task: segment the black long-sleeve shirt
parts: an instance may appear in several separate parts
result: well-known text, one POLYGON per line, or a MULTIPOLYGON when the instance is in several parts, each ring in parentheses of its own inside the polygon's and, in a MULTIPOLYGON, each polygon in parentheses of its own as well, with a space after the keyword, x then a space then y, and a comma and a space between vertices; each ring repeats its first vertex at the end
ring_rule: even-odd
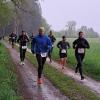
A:
MULTIPOLYGON (((89 50, 90 46, 88 42, 85 38, 79 38, 77 39, 73 42, 73 47, 74 48, 76 53, 78 53, 78 49, 82 49, 83 48, 84 49, 84 52, 87 47, 89 50)), ((84 53, 85 53, 85 52, 84 53)))
POLYGON ((67 53, 67 49, 70 48, 69 42, 65 41, 59 41, 57 45, 57 47, 58 47, 60 51, 58 52, 61 52, 61 50, 65 49, 67 53))
POLYGON ((11 38, 12 42, 13 41, 17 39, 17 35, 13 33, 8 36, 11 38))
POLYGON ((29 38, 25 35, 20 35, 17 41, 19 44, 20 42, 20 46, 26 46, 27 42, 29 42, 29 38))
POLYGON ((56 40, 56 37, 55 39, 54 35, 48 35, 48 36, 50 39, 52 43, 53 45, 56 40))

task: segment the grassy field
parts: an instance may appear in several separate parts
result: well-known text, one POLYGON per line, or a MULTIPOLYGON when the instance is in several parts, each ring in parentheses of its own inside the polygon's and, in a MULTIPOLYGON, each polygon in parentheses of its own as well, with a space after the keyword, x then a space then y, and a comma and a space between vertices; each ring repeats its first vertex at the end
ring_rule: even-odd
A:
POLYGON ((17 80, 16 75, 14 72, 14 64, 13 64, 11 59, 9 58, 11 58, 7 50, 4 46, 4 45, 0 43, 0 100, 21 100, 21 98, 19 96, 19 92, 17 83, 16 78, 17 80))
MULTIPOLYGON (((53 84, 55 86, 60 89, 61 92, 65 94, 69 99, 70 97, 70 100, 100 100, 100 98, 98 97, 87 88, 88 87, 83 86, 75 81, 71 78, 67 76, 62 74, 62 73, 58 71, 54 68, 51 66, 47 64, 46 63, 44 70, 44 74, 53 84)), ((32 54, 27 52, 27 56, 26 56, 29 61, 37 68, 37 62, 35 58, 32 54)))
MULTIPOLYGON (((90 48, 91 49, 87 50, 86 55, 84 61, 84 66, 83 64, 84 69, 84 73, 89 76, 93 78, 98 81, 100 81, 100 38, 94 39, 96 38, 91 38, 93 39, 88 39, 88 40, 90 44, 90 48)), ((76 62, 73 48, 72 47, 72 42, 76 39, 68 39, 69 43, 70 41, 71 49, 68 50, 68 62, 70 66, 68 66, 74 69, 75 69, 76 62)), ((55 60, 59 60, 59 51, 57 47, 56 48, 56 43, 54 48, 53 55, 53 59, 55 60)), ((60 40, 59 38, 57 41, 60 40)))

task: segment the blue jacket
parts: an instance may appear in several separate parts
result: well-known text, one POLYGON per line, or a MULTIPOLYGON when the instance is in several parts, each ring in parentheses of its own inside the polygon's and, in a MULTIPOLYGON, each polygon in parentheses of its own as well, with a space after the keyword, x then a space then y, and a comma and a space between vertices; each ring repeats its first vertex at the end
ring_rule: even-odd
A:
POLYGON ((32 41, 32 45, 31 48, 32 53, 34 53, 39 54, 49 52, 50 48, 51 50, 52 45, 51 41, 49 37, 45 35, 44 36, 38 35, 34 37, 32 41))

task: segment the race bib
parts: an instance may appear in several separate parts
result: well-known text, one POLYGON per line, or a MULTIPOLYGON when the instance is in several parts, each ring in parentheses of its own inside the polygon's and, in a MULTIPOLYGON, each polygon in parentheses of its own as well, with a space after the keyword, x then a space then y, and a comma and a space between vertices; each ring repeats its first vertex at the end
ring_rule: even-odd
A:
POLYGON ((22 49, 27 49, 27 46, 22 46, 22 49))
POLYGON ((84 48, 79 48, 78 51, 78 53, 84 53, 85 52, 84 48))
POLYGON ((15 39, 15 37, 11 37, 14 39, 15 39))
POLYGON ((41 57, 47 57, 47 53, 41 53, 41 57))
POLYGON ((61 49, 61 53, 66 53, 66 49, 63 49, 62 51, 61 49))

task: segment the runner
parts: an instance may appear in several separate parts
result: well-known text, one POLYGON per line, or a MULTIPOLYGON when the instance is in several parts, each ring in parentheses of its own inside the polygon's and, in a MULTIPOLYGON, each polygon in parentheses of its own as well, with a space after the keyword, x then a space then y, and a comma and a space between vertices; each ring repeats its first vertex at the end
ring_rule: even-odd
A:
POLYGON ((31 40, 33 40, 34 36, 35 36, 34 31, 30 37, 31 40))
POLYGON ((56 40, 56 39, 53 34, 51 30, 50 33, 48 36, 50 39, 52 43, 52 47, 48 54, 48 56, 50 60, 51 63, 52 61, 51 57, 52 55, 54 45, 54 43, 56 40))
POLYGON ((66 63, 67 59, 67 49, 71 48, 70 47, 69 43, 66 41, 66 37, 64 36, 62 36, 62 41, 59 41, 57 45, 57 46, 59 49, 60 63, 62 66, 62 68, 63 70, 66 63))
POLYGON ((75 72, 76 74, 78 71, 79 70, 81 76, 81 80, 84 80, 84 78, 82 70, 82 63, 85 56, 85 50, 86 48, 90 48, 88 41, 84 38, 84 33, 83 32, 79 32, 79 38, 74 41, 73 43, 73 47, 75 50, 75 54, 77 61, 77 66, 75 72))
POLYGON ((30 35, 31 45, 32 45, 33 38, 35 37, 34 31, 31 36, 30 35))
POLYGON ((11 41, 12 48, 14 48, 15 42, 16 44, 17 36, 13 31, 9 36, 9 41, 11 41))
POLYGON ((29 42, 29 39, 26 33, 24 32, 26 31, 22 31, 22 33, 19 37, 17 41, 18 42, 20 46, 19 45, 20 51, 20 60, 21 60, 20 64, 23 65, 24 65, 24 61, 27 48, 27 42, 29 42))
POLYGON ((39 34, 36 36, 34 38, 32 42, 32 45, 31 50, 33 54, 36 53, 36 56, 38 64, 38 79, 37 83, 40 84, 44 83, 43 82, 42 77, 42 73, 45 62, 47 57, 48 53, 52 46, 51 42, 48 36, 45 35, 44 27, 40 27, 39 30, 39 34))

